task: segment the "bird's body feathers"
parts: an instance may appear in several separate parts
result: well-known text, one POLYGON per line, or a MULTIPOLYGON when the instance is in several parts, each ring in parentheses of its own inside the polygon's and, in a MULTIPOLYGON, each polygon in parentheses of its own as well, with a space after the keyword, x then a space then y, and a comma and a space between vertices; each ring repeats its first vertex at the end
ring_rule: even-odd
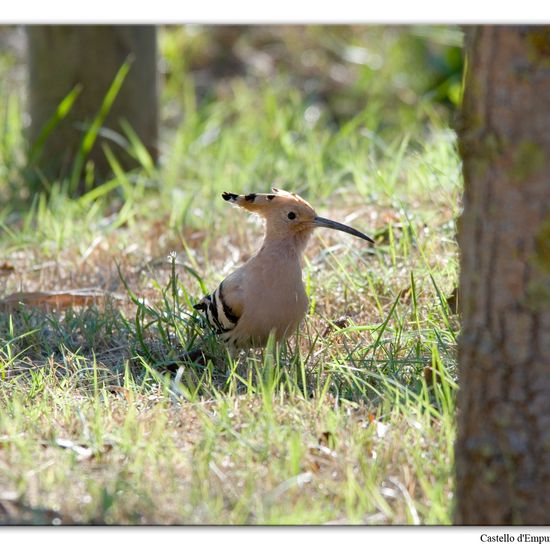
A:
POLYGON ((194 308, 205 312, 209 323, 222 340, 232 348, 264 347, 271 333, 279 340, 283 340, 296 331, 307 311, 308 301, 302 279, 301 266, 301 256, 314 227, 330 227, 351 233, 372 242, 370 238, 354 229, 316 216, 315 211, 306 201, 297 195, 274 189, 272 194, 259 194, 239 195, 231 193, 223 193, 224 199, 263 216, 266 221, 266 232, 263 244, 258 253, 225 279, 214 292, 204 297, 194 308))

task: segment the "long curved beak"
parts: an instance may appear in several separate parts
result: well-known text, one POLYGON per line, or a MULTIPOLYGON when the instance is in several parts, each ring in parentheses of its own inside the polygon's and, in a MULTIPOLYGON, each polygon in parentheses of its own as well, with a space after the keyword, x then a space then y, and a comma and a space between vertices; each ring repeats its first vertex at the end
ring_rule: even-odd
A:
POLYGON ((317 216, 314 219, 315 227, 323 227, 338 230, 355 236, 374 244, 375 241, 371 238, 363 233, 351 227, 329 219, 317 216))

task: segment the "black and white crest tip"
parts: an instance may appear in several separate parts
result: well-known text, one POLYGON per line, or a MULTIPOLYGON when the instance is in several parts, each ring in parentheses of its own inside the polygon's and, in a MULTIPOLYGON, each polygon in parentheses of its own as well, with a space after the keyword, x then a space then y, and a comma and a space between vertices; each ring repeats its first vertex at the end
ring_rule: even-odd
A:
POLYGON ((224 299, 223 290, 223 283, 221 283, 214 293, 206 296, 197 304, 192 307, 197 310, 205 312, 208 322, 217 334, 223 334, 232 330, 237 324, 239 317, 235 315, 231 308, 224 299))
POLYGON ((233 193, 225 192, 222 193, 222 198, 227 201, 235 202, 238 198, 238 195, 233 193))

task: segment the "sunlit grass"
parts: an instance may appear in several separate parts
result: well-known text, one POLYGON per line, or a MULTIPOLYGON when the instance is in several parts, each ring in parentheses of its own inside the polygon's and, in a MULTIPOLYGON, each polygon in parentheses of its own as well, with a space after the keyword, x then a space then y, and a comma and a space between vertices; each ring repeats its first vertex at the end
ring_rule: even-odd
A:
MULTIPOLYGON (((366 524, 447 523, 451 521, 457 316, 447 299, 457 284, 457 249, 454 237, 461 185, 454 135, 428 99, 418 102, 422 121, 382 132, 388 106, 374 101, 337 126, 326 113, 312 116, 310 100, 282 79, 251 84, 244 78, 231 79, 223 97, 199 102, 189 78, 181 82, 180 95, 164 99, 181 115, 165 134, 160 168, 155 168, 129 127, 125 132, 131 151, 141 168, 124 173, 111 149, 106 149, 114 176, 78 198, 70 198, 60 182, 50 182, 50 195, 36 195, 24 211, 15 201, 0 205, 0 293, 96 286, 114 295, 107 305, 61 312, 24 309, 0 312, 0 504, 0 522, 65 523, 366 524), (304 275, 310 306, 306 323, 287 347, 229 356, 190 305, 257 250, 263 229, 256 219, 228 206, 219 196, 223 190, 265 192, 272 186, 298 191, 323 214, 376 236, 376 247, 367 247, 342 234, 318 231, 305 254, 304 275), (188 361, 186 351, 199 346, 207 353, 204 361, 188 361)), ((21 104, 12 98, 2 112, 0 189, 10 189, 24 179, 21 104)))

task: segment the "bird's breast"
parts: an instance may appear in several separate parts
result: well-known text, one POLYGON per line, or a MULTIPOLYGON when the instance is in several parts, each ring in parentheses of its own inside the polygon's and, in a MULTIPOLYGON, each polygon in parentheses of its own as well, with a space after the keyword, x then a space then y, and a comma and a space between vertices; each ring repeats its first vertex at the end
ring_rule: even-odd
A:
POLYGON ((264 262, 257 265, 252 264, 246 276, 246 284, 242 285, 245 290, 243 314, 237 325, 238 332, 244 335, 249 335, 252 341, 264 344, 269 336, 270 332, 274 331, 278 339, 291 335, 298 327, 307 312, 308 301, 302 279, 300 262, 284 263, 273 262, 269 265, 264 262))

